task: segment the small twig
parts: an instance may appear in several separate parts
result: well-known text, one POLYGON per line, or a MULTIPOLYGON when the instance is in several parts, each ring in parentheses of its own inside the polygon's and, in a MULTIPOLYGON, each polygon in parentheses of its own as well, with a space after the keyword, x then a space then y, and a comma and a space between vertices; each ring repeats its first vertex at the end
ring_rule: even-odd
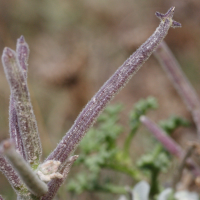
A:
MULTIPOLYGON (((162 143, 163 147, 167 150, 172 154, 176 156, 180 159, 182 159, 184 155, 184 150, 171 138, 157 125, 147 117, 146 116, 142 116, 141 115, 140 120, 150 131, 158 141, 162 143)), ((200 170, 198 165, 191 159, 187 159, 187 163, 190 168, 190 169, 196 176, 200 175, 200 170)))
POLYGON ((39 179, 35 172, 34 172, 28 164, 22 157, 19 153, 17 153, 14 147, 14 144, 9 140, 5 140, 1 145, 1 151, 0 153, 3 153, 9 161, 13 167, 17 172, 31 193, 37 196, 41 196, 47 193, 48 189, 47 185, 39 179))
POLYGON ((187 165, 187 161, 192 154, 196 148, 196 146, 197 145, 193 144, 186 150, 186 152, 180 163, 180 164, 174 176, 172 184, 172 189, 173 187, 174 191, 176 190, 176 186, 177 184, 180 180, 182 176, 183 170, 186 166, 187 165))
POLYGON ((161 14, 157 12, 156 15, 161 21, 159 26, 149 39, 137 49, 137 51, 132 54, 124 63, 110 78, 100 89, 83 110, 79 115, 71 128, 63 138, 54 151, 48 156, 47 160, 51 160, 54 159, 58 160, 62 163, 64 163, 68 157, 69 157, 88 130, 94 123, 99 115, 107 105, 113 98, 126 84, 130 79, 139 69, 146 61, 161 42, 167 34, 170 27, 181 27, 180 23, 175 23, 172 18, 174 13, 175 7, 171 7, 166 14, 161 14))
POLYGON ((154 53, 156 57, 171 80, 174 85, 174 86, 182 98, 192 115, 197 128, 199 137, 200 137, 200 102, 198 96, 196 92, 185 75, 184 74, 178 62, 168 47, 165 42, 162 42, 154 53))

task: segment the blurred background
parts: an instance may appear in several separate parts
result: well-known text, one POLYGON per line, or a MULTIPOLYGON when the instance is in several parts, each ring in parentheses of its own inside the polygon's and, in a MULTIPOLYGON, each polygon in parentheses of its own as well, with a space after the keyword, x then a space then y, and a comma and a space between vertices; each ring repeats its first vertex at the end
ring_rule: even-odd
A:
MULTIPOLYGON (((54 149, 56 145, 71 126, 76 117, 93 95, 112 74, 154 31, 159 24, 159 19, 154 16, 156 11, 164 13, 172 6, 176 7, 174 19, 182 24, 182 29, 170 29, 165 40, 178 60, 187 76, 196 90, 200 95, 200 69, 200 0, 194 0, 140 0, 56 0, 0 0, 0 52, 6 46, 15 49, 16 40, 23 34, 29 46, 30 52, 28 78, 29 88, 42 142, 44 158, 54 149)), ((128 84, 115 98, 112 103, 119 102, 125 105, 121 121, 126 125, 128 118, 127 113, 133 106, 135 102, 150 95, 158 98, 159 109, 149 114, 154 121, 166 118, 174 114, 183 116, 191 121, 191 116, 154 56, 151 56, 140 71, 132 78, 128 84)), ((1 65, 0 70, 0 140, 7 138, 9 134, 8 115, 8 110, 10 90, 1 65)), ((173 137, 183 145, 186 139, 195 136, 195 129, 194 124, 192 128, 177 131, 173 137), (183 141, 180 134, 186 134, 183 141)), ((14 198, 14 193, 2 173, 0 179, 0 191, 5 197, 9 193, 10 199, 14 198)), ((146 148, 140 144, 141 137, 137 135, 137 141, 133 142, 133 150, 139 152, 146 148)), ((84 194, 81 199, 90 199, 90 195, 84 194)), ((121 136, 119 143, 123 140, 121 136)))

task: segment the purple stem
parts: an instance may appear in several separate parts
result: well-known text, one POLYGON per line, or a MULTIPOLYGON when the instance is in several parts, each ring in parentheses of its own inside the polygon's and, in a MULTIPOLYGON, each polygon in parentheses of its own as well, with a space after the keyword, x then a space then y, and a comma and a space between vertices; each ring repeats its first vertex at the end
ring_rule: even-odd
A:
POLYGON ((192 115, 195 123, 197 127, 199 138, 200 136, 200 102, 198 97, 194 89, 184 74, 178 62, 168 47, 165 42, 162 42, 154 53, 156 57, 171 80, 174 85, 174 86, 182 98, 192 115))
MULTIPOLYGON (((162 144, 164 148, 172 154, 176 156, 180 159, 182 159, 183 158, 185 154, 183 149, 171 138, 158 126, 152 121, 149 118, 145 116, 141 116, 140 119, 141 122, 145 125, 158 141, 162 144)), ((198 166, 191 158, 187 159, 187 164, 188 162, 191 171, 196 175, 200 175, 200 170, 198 166)))
POLYGON ((139 69, 150 56, 167 34, 169 29, 171 26, 173 21, 172 19, 174 12, 175 7, 171 7, 166 14, 165 18, 161 20, 160 25, 148 40, 127 59, 124 63, 109 79, 100 89, 86 106, 83 110, 79 115, 71 128, 63 138, 54 151, 48 156, 47 160, 54 160, 52 159, 58 160, 62 163, 66 162, 67 159, 70 155, 75 149, 77 145, 88 130, 92 126, 99 115, 103 110, 106 106, 113 98, 126 84, 130 79, 139 69))
POLYGON ((60 173, 64 176, 63 177, 62 179, 54 179, 48 183, 48 193, 41 198, 41 200, 52 200, 55 196, 57 192, 60 187, 65 181, 67 178, 69 172, 72 165, 76 160, 79 157, 76 155, 72 156, 71 156, 67 162, 63 172, 60 173))

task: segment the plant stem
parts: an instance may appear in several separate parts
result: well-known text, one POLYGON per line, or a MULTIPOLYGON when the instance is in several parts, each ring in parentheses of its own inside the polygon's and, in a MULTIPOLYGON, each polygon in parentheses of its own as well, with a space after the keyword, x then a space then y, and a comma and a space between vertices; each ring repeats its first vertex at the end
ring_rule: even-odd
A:
POLYGON ((18 175, 8 161, 1 155, 0 156, 0 168, 1 172, 5 175, 11 185, 15 191, 17 193, 21 193, 23 188, 24 188, 24 186, 21 180, 18 175))
POLYGON ((48 192, 40 199, 43 200, 52 200, 56 194, 58 190, 63 183, 67 178, 69 172, 71 168, 71 167, 78 157, 78 155, 73 155, 75 156, 70 157, 66 164, 66 165, 62 173, 63 177, 62 179, 54 179, 48 183, 48 192))
POLYGON ((102 185, 98 185, 97 189, 96 187, 98 193, 98 191, 102 192, 106 192, 116 194, 127 194, 127 189, 125 187, 113 185, 114 184, 107 184, 109 183, 102 185))
POLYGON ((151 183, 150 196, 152 197, 157 194, 159 193, 159 186, 158 177, 160 172, 159 169, 155 169, 157 168, 151 170, 151 183))
POLYGON ((177 91, 180 95, 188 108, 192 115, 197 128, 198 134, 199 138, 200 136, 200 102, 195 90, 194 89, 187 78, 184 74, 178 62, 168 47, 165 42, 162 42, 157 49, 154 54, 169 77, 177 91))
POLYGON ((196 145, 194 144, 190 146, 187 150, 183 158, 182 159, 180 164, 174 176, 173 180, 172 187, 174 190, 174 191, 176 190, 176 186, 179 181, 180 181, 182 174, 183 170, 185 167, 187 163, 188 158, 191 156, 196 147, 196 145))
POLYGON ((133 137, 135 136, 136 132, 137 131, 139 126, 139 122, 138 121, 138 125, 131 130, 131 131, 128 135, 124 143, 124 149, 123 149, 126 156, 129 156, 129 152, 133 137))
POLYGON ((107 164, 101 167, 111 169, 116 171, 121 172, 128 175, 134 180, 139 181, 140 179, 140 175, 138 170, 137 170, 133 167, 131 167, 129 168, 123 165, 118 164, 120 163, 117 163, 113 164, 107 164))
POLYGON ((1 153, 3 153, 18 173, 20 177, 23 181, 31 193, 35 195, 36 196, 41 196, 47 193, 48 189, 47 185, 39 179, 35 172, 32 169, 28 164, 22 157, 20 154, 15 151, 14 144, 9 140, 7 140, 3 142, 1 146, 1 153))

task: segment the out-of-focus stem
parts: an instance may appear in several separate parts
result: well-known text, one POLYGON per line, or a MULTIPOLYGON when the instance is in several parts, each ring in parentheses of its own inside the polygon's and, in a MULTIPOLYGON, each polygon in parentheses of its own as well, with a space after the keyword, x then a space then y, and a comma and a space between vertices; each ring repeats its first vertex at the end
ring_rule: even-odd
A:
MULTIPOLYGON (((158 126, 152 121, 147 117, 145 116, 141 116, 140 119, 141 122, 145 125, 158 141, 162 144, 164 148, 172 154, 176 156, 180 159, 182 159, 183 158, 185 154, 183 149, 171 138, 158 126)), ((187 164, 188 164, 191 171, 196 175, 200 175, 200 170, 197 164, 191 159, 187 159, 187 164)))
POLYGON ((138 125, 132 129, 128 136, 127 137, 124 143, 124 151, 125 155, 127 155, 128 157, 130 148, 132 141, 132 140, 135 135, 137 130, 138 130, 139 124, 138 122, 138 125))
POLYGON ((162 42, 154 53, 156 57, 161 64, 163 68, 164 69, 174 85, 174 86, 182 98, 192 115, 197 128, 199 137, 200 137, 200 102, 198 97, 194 89, 184 74, 178 62, 166 44, 167 43, 162 42))
POLYGON ((31 193, 35 195, 36 196, 41 196, 47 193, 48 189, 47 185, 39 179, 35 172, 34 172, 28 164, 22 157, 19 153, 17 153, 14 147, 14 144, 9 140, 7 140, 3 142, 1 146, 1 153, 3 153, 9 161, 13 167, 17 172, 31 193))
POLYGON ((119 163, 114 164, 112 163, 108 163, 110 164, 106 164, 101 167, 105 168, 110 169, 120 172, 121 172, 128 175, 129 176, 134 180, 137 181, 139 181, 141 177, 139 171, 138 171, 133 167, 129 167, 122 165, 119 163))
POLYGON ((2 196, 0 194, 0 200, 4 200, 2 196))
POLYGON ((127 190, 125 186, 118 186, 113 184, 107 183, 106 184, 100 185, 97 186, 96 190, 100 192, 106 192, 116 194, 127 194, 127 190))
POLYGON ((187 161, 192 154, 196 147, 196 145, 191 145, 186 152, 183 158, 182 159, 180 164, 174 176, 173 180, 172 187, 174 190, 174 191, 176 190, 176 186, 179 181, 180 181, 182 174, 183 170, 185 167, 187 163, 187 161))
POLYGON ((166 14, 156 13, 157 17, 161 19, 160 25, 144 44, 142 44, 140 48, 136 50, 109 79, 100 89, 86 106, 83 110, 79 115, 75 121, 74 124, 68 132, 63 138, 54 151, 48 156, 47 160, 51 160, 54 159, 64 163, 66 160, 75 149, 76 147, 88 130, 94 123, 99 115, 107 105, 113 98, 126 84, 130 79, 139 69, 145 62, 150 56, 167 34, 169 29, 171 26, 176 27, 181 25, 179 23, 175 24, 172 18, 174 13, 175 7, 171 7, 166 14))
POLYGON ((17 115, 18 123, 20 130, 20 132, 23 143, 26 159, 30 164, 33 169, 36 169, 39 164, 40 159, 42 151, 41 148, 40 140, 36 121, 30 99, 30 96, 28 91, 27 82, 21 67, 19 64, 16 53, 12 50, 8 48, 5 48, 3 52, 2 59, 2 61, 5 73, 10 86, 11 92, 13 98, 16 111, 17 115))
POLYGON ((51 180, 48 184, 48 193, 44 195, 41 199, 42 200, 52 200, 56 194, 61 185, 64 183, 67 178, 69 172, 72 165, 76 160, 78 157, 78 155, 73 155, 75 156, 72 156, 68 159, 65 167, 62 171, 61 174, 62 172, 63 178, 61 179, 55 179, 51 180))
POLYGON ((148 118, 146 116, 142 116, 141 115, 140 120, 151 132, 156 138, 157 140, 161 142, 165 149, 169 151, 172 154, 180 158, 182 157, 183 153, 181 147, 174 141, 159 127, 152 121, 148 118))

